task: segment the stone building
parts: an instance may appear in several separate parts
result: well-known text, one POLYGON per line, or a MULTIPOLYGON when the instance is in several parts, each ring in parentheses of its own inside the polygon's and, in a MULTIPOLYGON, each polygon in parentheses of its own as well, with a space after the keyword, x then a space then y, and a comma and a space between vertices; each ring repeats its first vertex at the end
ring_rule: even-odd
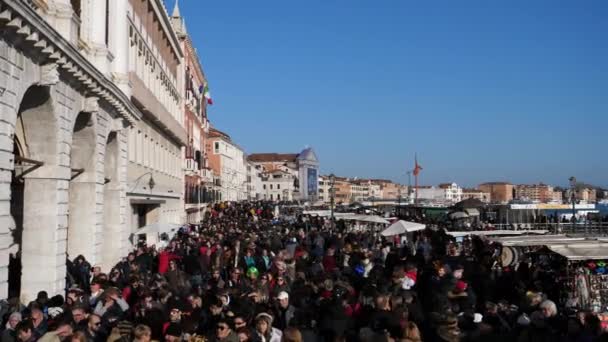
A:
POLYGON ((113 21, 114 25, 106 25, 112 17, 127 17, 127 3, 123 1, 59 0, 1 0, 0 5, 0 122, 0 249, 0 298, 19 295, 25 303, 33 299, 38 291, 44 289, 52 295, 64 292, 66 279, 66 257, 85 256, 92 264, 111 265, 129 250, 128 237, 131 232, 126 228, 127 146, 128 127, 139 123, 142 113, 131 101, 128 80, 128 61, 123 53, 128 48, 127 23, 120 20, 113 21))
POLYGON ((478 185, 478 189, 486 193, 490 193, 490 198, 491 202, 496 203, 507 203, 513 199, 513 194, 514 186, 507 182, 489 182, 478 185))
POLYGON ((161 0, 129 0, 126 5, 126 16, 118 16, 112 22, 122 26, 122 19, 126 20, 124 32, 127 32, 127 50, 117 51, 117 55, 128 60, 128 82, 131 87, 131 100, 142 113, 141 119, 129 129, 129 139, 127 176, 128 180, 127 193, 130 231, 137 235, 138 228, 157 222, 180 223, 185 221, 183 193, 184 187, 184 177, 182 148, 186 146, 188 137, 184 128, 184 75, 183 54, 178 37, 173 29, 167 12, 161 0))
POLYGON ((217 193, 215 200, 222 201, 238 201, 247 199, 247 169, 244 152, 237 144, 233 142, 229 135, 211 127, 209 134, 208 142, 206 146, 209 163, 211 169, 217 178, 214 189, 217 193))
POLYGON ((529 185, 527 184, 514 185, 514 198, 521 200, 527 200, 531 201, 544 203, 553 202, 561 202, 561 191, 555 191, 553 187, 546 184, 541 183, 529 185))
POLYGON ((260 167, 264 176, 263 183, 267 183, 265 188, 267 197, 270 201, 270 196, 272 193, 272 200, 277 200, 277 195, 280 196, 278 200, 289 200, 316 201, 319 195, 318 180, 319 182, 319 162, 317 156, 311 148, 306 148, 298 154, 263 153, 249 154, 248 160, 255 165, 260 167), (276 191, 275 183, 279 180, 283 186, 280 192, 276 191), (288 186, 287 182, 293 183, 288 186))
POLYGON ((213 185, 213 176, 209 166, 205 146, 210 127, 207 114, 207 102, 203 95, 204 88, 207 83, 199 57, 191 38, 187 31, 185 21, 180 12, 177 1, 171 17, 173 27, 177 34, 184 57, 185 72, 183 89, 184 97, 184 127, 187 137, 187 143, 184 149, 184 197, 187 223, 199 223, 203 217, 204 210, 212 199, 210 190, 213 185))

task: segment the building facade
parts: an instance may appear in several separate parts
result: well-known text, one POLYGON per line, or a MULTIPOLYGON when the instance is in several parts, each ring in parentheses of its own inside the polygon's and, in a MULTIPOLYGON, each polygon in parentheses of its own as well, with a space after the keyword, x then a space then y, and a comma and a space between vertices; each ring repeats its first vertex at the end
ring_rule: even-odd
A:
POLYGON ((250 154, 248 157, 249 162, 260 168, 262 174, 263 190, 267 200, 286 200, 291 201, 295 200, 315 202, 319 196, 319 162, 317 156, 311 148, 307 148, 298 154, 260 153, 250 154), (276 190, 277 180, 280 180, 281 186, 280 192, 276 190), (276 198, 280 195, 280 199, 276 198))
POLYGON ((476 199, 481 201, 485 203, 490 203, 491 199, 491 197, 490 193, 484 192, 478 189, 468 189, 464 188, 462 192, 462 200, 471 199, 476 199))
POLYGON ((45 290, 51 295, 64 294, 66 283, 66 259, 82 255, 92 264, 107 267, 114 264, 129 251, 128 202, 125 193, 128 186, 128 139, 130 127, 138 126, 144 113, 132 103, 127 53, 129 4, 124 1, 107 1, 1 0, 0 24, 0 113, 0 206, 0 299, 19 295, 23 303, 33 299, 38 291, 45 290), (107 25, 109 18, 117 18, 112 25, 107 25))
POLYGON ((525 200, 542 203, 557 202, 561 203, 561 199, 562 195, 561 191, 555 191, 552 186, 541 183, 539 184, 535 184, 529 185, 525 184, 515 185, 514 188, 514 199, 525 200))
POLYGON ((185 222, 183 191, 184 193, 183 151, 188 139, 184 125, 184 54, 167 12, 161 0, 128 0, 127 5, 126 26, 128 49, 122 52, 128 63, 128 82, 131 87, 131 100, 142 113, 142 118, 129 131, 127 179, 127 198, 129 205, 129 219, 130 231, 137 236, 137 229, 150 224, 162 222, 179 224, 185 222))
POLYGON ((179 40, 184 56, 184 74, 183 95, 184 127, 187 138, 187 143, 183 150, 184 159, 183 163, 184 173, 184 196, 186 219, 187 223, 197 223, 201 221, 208 203, 212 201, 211 192, 213 177, 208 162, 205 146, 210 127, 207 114, 207 103, 203 92, 207 82, 197 52, 187 31, 185 21, 180 12, 177 1, 171 16, 171 22, 179 40))
POLYGON ((215 180, 215 189, 218 193, 215 200, 222 201, 239 201, 247 199, 247 168, 244 151, 237 145, 232 140, 229 135, 214 128, 210 128, 208 142, 206 145, 209 165, 214 174, 215 180))
POLYGON ((455 183, 442 183, 444 184, 439 184, 439 186, 438 187, 444 191, 444 199, 449 202, 456 203, 461 201, 462 199, 463 191, 462 187, 459 186, 455 183))
POLYGON ((513 198, 513 193, 514 187, 512 184, 505 182, 488 182, 488 183, 479 184, 478 188, 483 192, 490 193, 491 203, 506 203, 510 202, 513 198))

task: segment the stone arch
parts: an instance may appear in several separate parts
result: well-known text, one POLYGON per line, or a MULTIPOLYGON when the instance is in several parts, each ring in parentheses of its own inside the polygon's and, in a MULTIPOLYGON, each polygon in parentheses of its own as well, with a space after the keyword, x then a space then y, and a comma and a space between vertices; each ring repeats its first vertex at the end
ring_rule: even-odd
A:
POLYGON ((120 154, 118 133, 115 131, 111 131, 106 140, 104 158, 103 214, 102 255, 102 268, 105 270, 110 269, 117 260, 121 257, 122 247, 120 201, 121 201, 121 186, 119 168, 120 170, 120 154))
POLYGON ((8 295, 12 297, 22 295, 31 298, 35 291, 43 286, 53 290, 48 284, 56 278, 54 271, 57 250, 48 245, 55 242, 54 238, 58 223, 57 210, 58 188, 56 179, 58 159, 58 121, 55 114, 55 105, 51 95, 51 87, 34 85, 26 89, 18 106, 13 137, 13 158, 14 164, 11 180, 10 222, 9 227, 13 237, 13 243, 9 249, 10 253, 8 283, 8 295))
POLYGON ((72 133, 72 139, 70 151, 70 167, 71 171, 68 194, 68 216, 67 249, 68 258, 72 260, 81 254, 93 265, 96 261, 96 205, 97 201, 96 184, 96 167, 97 163, 95 114, 80 111, 76 116, 72 133))

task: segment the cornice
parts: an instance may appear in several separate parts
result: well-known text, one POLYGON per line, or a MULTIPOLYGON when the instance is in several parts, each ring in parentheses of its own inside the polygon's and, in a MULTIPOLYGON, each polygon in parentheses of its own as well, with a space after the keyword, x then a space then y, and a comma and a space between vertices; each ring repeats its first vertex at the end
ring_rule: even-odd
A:
MULTIPOLYGON (((110 80, 106 77, 69 42, 63 37, 30 6, 27 1, 19 0, 0 0, 0 28, 11 30, 31 45, 32 49, 24 49, 22 53, 46 58, 45 63, 57 65, 67 76, 77 82, 85 88, 87 97, 97 97, 104 100, 124 119, 132 125, 141 119, 142 114, 122 91, 110 80)), ((4 32, 4 37, 11 37, 4 32)))

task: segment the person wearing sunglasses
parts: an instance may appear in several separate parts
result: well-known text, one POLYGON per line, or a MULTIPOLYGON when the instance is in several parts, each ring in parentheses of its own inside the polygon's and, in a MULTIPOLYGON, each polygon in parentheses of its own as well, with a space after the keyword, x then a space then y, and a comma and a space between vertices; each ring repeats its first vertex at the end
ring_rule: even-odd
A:
POLYGON ((105 341, 105 338, 102 337, 100 332, 101 324, 101 317, 95 314, 88 315, 88 322, 86 331, 84 332, 87 339, 87 341, 105 341))
POLYGON ((238 335, 234 331, 232 327, 232 322, 227 318, 222 318, 217 321, 216 328, 216 341, 220 342, 238 342, 239 340, 238 335))

